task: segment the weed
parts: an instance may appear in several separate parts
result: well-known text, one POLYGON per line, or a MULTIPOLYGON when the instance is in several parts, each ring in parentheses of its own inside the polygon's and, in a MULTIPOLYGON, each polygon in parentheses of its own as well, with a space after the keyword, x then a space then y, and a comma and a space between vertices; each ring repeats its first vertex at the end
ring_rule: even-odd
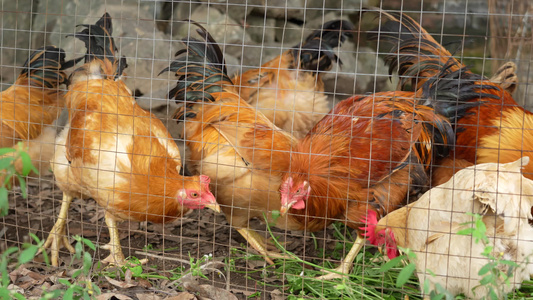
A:
POLYGON ((33 171, 34 173, 38 174, 38 170, 34 167, 28 154, 21 150, 23 147, 20 141, 15 148, 0 148, 0 180, 1 178, 0 187, 0 217, 7 216, 9 207, 8 198, 8 191, 11 187, 12 178, 16 177, 19 183, 23 198, 27 198, 26 182, 24 178, 33 171), (22 172, 18 173, 15 167, 15 163, 20 159, 22 163, 22 172))

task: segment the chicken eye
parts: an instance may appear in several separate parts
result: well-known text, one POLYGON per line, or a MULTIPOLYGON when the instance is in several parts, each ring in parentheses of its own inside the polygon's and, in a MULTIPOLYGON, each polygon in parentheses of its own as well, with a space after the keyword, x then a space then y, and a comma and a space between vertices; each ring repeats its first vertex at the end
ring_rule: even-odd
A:
POLYGON ((198 193, 197 192, 193 192, 189 195, 193 198, 197 198, 198 197, 198 193))
POLYGON ((299 193, 297 194, 301 193, 301 188, 297 190, 296 193, 299 193))

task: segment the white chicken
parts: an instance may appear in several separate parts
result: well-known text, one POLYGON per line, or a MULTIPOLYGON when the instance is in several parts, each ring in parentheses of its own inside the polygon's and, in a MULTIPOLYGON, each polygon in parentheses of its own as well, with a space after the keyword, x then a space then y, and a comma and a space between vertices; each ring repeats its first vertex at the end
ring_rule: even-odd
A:
POLYGON ((378 221, 374 212, 370 211, 365 220, 366 235, 371 243, 378 246, 386 245, 388 258, 395 258, 398 254, 398 246, 408 248, 416 254, 415 263, 418 277, 422 286, 426 279, 430 282, 430 290, 434 290, 437 284, 446 289, 454 296, 463 293, 468 297, 478 300, 489 293, 489 286, 480 284, 480 280, 487 274, 479 275, 479 270, 490 262, 488 257, 482 255, 486 246, 492 246, 492 255, 501 259, 516 262, 519 266, 511 270, 509 265, 500 264, 496 267, 506 273, 511 271, 510 285, 505 284, 504 278, 500 277, 496 279, 500 288, 495 290, 499 298, 517 288, 533 273, 533 264, 528 262, 533 259, 533 229, 528 222, 533 204, 533 182, 522 175, 521 169, 529 163, 529 157, 524 157, 508 164, 487 163, 469 167, 460 171, 447 182, 428 191, 419 200, 393 212, 378 221), (461 230, 471 227, 474 217, 468 212, 481 215, 486 227, 487 243, 476 243, 472 235, 462 235, 456 234, 461 230))

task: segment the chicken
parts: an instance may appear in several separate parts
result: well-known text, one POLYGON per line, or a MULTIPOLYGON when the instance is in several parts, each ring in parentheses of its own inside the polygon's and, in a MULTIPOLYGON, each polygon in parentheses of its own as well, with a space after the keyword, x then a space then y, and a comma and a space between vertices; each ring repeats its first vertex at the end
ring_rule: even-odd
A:
POLYGON ((69 110, 69 123, 56 139, 56 151, 51 165, 57 184, 64 193, 59 217, 43 247, 51 247, 51 261, 54 266, 58 265, 59 248, 63 245, 73 252, 65 232, 68 209, 73 197, 92 198, 106 210, 105 219, 110 235, 110 242, 106 247, 111 254, 103 261, 120 266, 127 263, 120 245, 117 221, 129 220, 165 223, 175 220, 191 209, 200 209, 207 207, 219 212, 219 207, 209 189, 210 178, 204 175, 188 177, 180 176, 181 164, 179 150, 161 121, 138 106, 122 79, 123 71, 126 66, 125 58, 115 59, 116 47, 112 35, 112 20, 106 12, 95 25, 82 25, 86 28, 73 36, 84 42, 87 48, 84 65, 71 73, 69 89, 66 98, 66 106, 69 110))
POLYGON ((291 147, 297 142, 294 137, 277 127, 262 114, 241 99, 231 80, 228 76, 220 47, 204 28, 195 23, 202 40, 189 37, 182 41, 188 48, 177 53, 178 57, 170 66, 161 72, 173 71, 179 79, 176 87, 170 91, 169 98, 186 104, 177 110, 175 116, 178 121, 186 123, 184 138, 189 149, 188 168, 194 173, 201 173, 216 178, 216 198, 228 221, 248 242, 250 246, 264 256, 266 261, 273 265, 272 258, 282 258, 287 257, 269 250, 267 242, 263 236, 249 228, 249 220, 256 218, 264 221, 263 214, 267 216, 269 223, 281 228, 291 230, 301 229, 299 224, 288 224, 284 218, 273 219, 271 212, 275 210, 279 211, 281 207, 279 192, 282 172, 288 169, 289 154, 291 147))
MULTIPOLYGON (((524 155, 532 155, 533 149, 533 114, 517 104, 510 93, 513 89, 508 89, 509 84, 500 85, 472 72, 457 60, 425 31, 420 25, 409 16, 396 13, 382 13, 390 19, 381 28, 379 38, 394 45, 386 59, 391 71, 396 70, 401 77, 400 86, 404 88, 410 78, 414 90, 421 90, 426 83, 427 96, 436 99, 437 105, 442 107, 441 111, 454 123, 456 132, 456 145, 447 160, 464 160, 473 164, 486 163, 508 163, 516 160, 524 155), (452 113, 457 110, 455 107, 483 100, 483 105, 472 107, 459 117, 452 113), (447 78, 440 80, 430 79, 437 75, 441 78, 447 78), (459 90, 460 99, 448 95, 457 94, 459 90), (401 30, 402 34, 397 33, 401 30)), ((533 179, 533 163, 526 167, 524 174, 528 179, 533 179)), ((368 38, 377 40, 378 34, 371 31, 368 38)), ((493 80, 498 81, 496 76, 493 80)))
MULTIPOLYGON (((447 120, 428 106, 418 105, 418 97, 413 92, 384 92, 366 96, 355 96, 341 102, 304 137, 292 151, 290 159, 290 168, 283 178, 280 191, 283 214, 288 212, 288 219, 301 223, 308 230, 313 231, 315 226, 321 228, 335 220, 340 221, 355 229, 360 226, 360 219, 370 207, 382 216, 402 206, 407 202, 407 198, 422 191, 428 183, 426 171, 434 156, 445 156, 450 143, 453 143, 453 132, 447 120)), ((363 244, 365 239, 358 235, 356 242, 337 270, 342 273, 349 273, 353 260, 363 244)), ((331 273, 322 278, 335 278, 339 276, 331 273)))
POLYGON ((233 81, 241 97, 262 113, 277 126, 291 133, 298 138, 305 136, 314 125, 327 114, 330 109, 329 102, 324 92, 323 73, 332 69, 333 63, 343 64, 334 53, 334 48, 341 45, 347 38, 351 38, 355 27, 351 22, 344 20, 334 20, 323 24, 322 28, 311 33, 302 45, 298 45, 256 69, 252 69, 234 77, 233 81))
POLYGON ((496 72, 489 80, 494 83, 499 84, 501 88, 502 88, 512 95, 516 89, 518 84, 518 76, 516 73, 517 68, 515 62, 508 62, 498 68, 496 72))
MULTIPOLYGON (((529 163, 529 157, 524 157, 514 162, 504 164, 488 163, 468 167, 456 173, 454 177, 445 183, 426 192, 419 200, 393 212, 378 221, 376 213, 372 211, 364 218, 366 235, 372 244, 379 246, 385 245, 388 257, 392 259, 399 254, 397 247, 408 248, 416 254, 414 261, 421 285, 428 279, 430 283, 430 290, 434 290, 437 283, 454 295, 463 293, 469 298, 480 299, 488 294, 487 286, 479 283, 482 276, 478 273, 489 261, 487 257, 482 255, 486 246, 493 246, 491 254, 495 257, 516 262, 519 266, 513 269, 508 265, 501 264, 497 267, 503 272, 512 274, 511 285, 505 284, 504 278, 497 278, 504 293, 508 293, 519 287, 522 281, 528 280, 533 271, 533 265, 528 261, 533 252, 533 242, 530 238, 533 234, 533 229, 528 223, 533 203, 533 181, 526 178, 519 171, 529 163), (458 235, 458 231, 472 226, 464 224, 473 221, 473 217, 465 213, 481 214, 486 227, 487 243, 475 243, 472 236, 458 235)), ((504 294, 497 297, 503 300, 504 294)))
MULTIPOLYGON (((67 82, 65 71, 80 60, 65 61, 65 52, 61 49, 54 46, 47 46, 35 50, 24 64, 21 72, 15 83, 0 94, 0 148, 16 146, 17 142, 22 142, 22 150, 27 151, 40 174, 49 169, 49 162, 53 154, 53 145, 55 138, 55 129, 50 126, 58 116, 64 104, 64 96, 59 86, 67 82)), ((20 160, 15 162, 16 169, 20 172, 23 168, 20 160)))

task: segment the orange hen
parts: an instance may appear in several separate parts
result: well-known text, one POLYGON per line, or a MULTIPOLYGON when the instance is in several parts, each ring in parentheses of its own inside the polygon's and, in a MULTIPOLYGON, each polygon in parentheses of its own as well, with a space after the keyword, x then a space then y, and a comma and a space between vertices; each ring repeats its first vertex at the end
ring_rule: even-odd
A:
POLYGON ((59 217, 44 247, 52 246, 52 265, 58 266, 59 247, 63 245, 73 252, 65 233, 67 212, 73 197, 92 198, 101 206, 106 209, 105 220, 110 233, 110 242, 106 247, 112 253, 103 261, 119 265, 127 264, 122 251, 116 222, 124 220, 147 221, 160 223, 173 221, 190 209, 200 209, 206 207, 219 210, 214 197, 209 190, 210 178, 204 175, 188 177, 180 176, 181 162, 178 148, 162 123, 157 117, 139 107, 121 77, 126 64, 125 58, 116 59, 115 54, 117 50, 113 39, 111 18, 107 13, 94 25, 83 25, 86 29, 74 35, 85 43, 87 50, 84 65, 71 74, 69 90, 66 96, 66 105, 69 110, 69 123, 56 139, 56 151, 52 166, 57 184, 64 193, 59 217))
POLYGON ((220 48, 204 28, 199 26, 198 32, 204 40, 200 40, 190 37, 182 41, 188 48, 177 53, 178 57, 165 71, 174 72, 179 77, 177 85, 169 94, 169 98, 185 104, 175 113, 179 123, 185 121, 185 140, 189 149, 191 170, 196 173, 201 173, 216 178, 216 192, 217 200, 228 221, 248 242, 250 246, 263 255, 269 263, 274 263, 269 257, 277 258, 285 256, 268 250, 268 246, 264 237, 249 228, 249 220, 256 218, 263 220, 263 213, 267 216, 269 222, 277 227, 288 229, 298 229, 298 224, 287 224, 283 218, 274 219, 270 213, 274 210, 279 211, 281 207, 279 191, 282 172, 288 169, 289 150, 297 142, 294 137, 275 126, 268 118, 241 99, 227 73, 220 48))
MULTIPOLYGON (((65 61, 65 54, 62 49, 51 46, 47 46, 35 50, 24 64, 23 69, 14 84, 0 94, 0 147, 12 147, 19 141, 23 142, 22 148, 28 153, 39 173, 48 170, 50 160, 53 155, 53 143, 55 139, 56 130, 50 126, 56 118, 64 105, 64 96, 59 86, 68 81, 64 70, 74 65, 78 60, 65 61)), ((22 170, 21 162, 15 162, 17 169, 22 170)))

